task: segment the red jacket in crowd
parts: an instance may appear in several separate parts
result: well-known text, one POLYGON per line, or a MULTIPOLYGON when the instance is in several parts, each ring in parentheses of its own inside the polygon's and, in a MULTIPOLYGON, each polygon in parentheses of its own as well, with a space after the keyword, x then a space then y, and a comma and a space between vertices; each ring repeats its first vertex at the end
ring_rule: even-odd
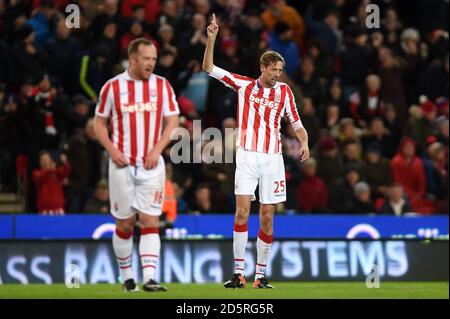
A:
POLYGON ((315 211, 322 210, 328 207, 329 201, 329 192, 327 187, 324 181, 320 177, 316 176, 305 176, 300 184, 297 189, 297 196, 299 203, 299 207, 300 211, 305 212, 310 212, 315 211))
POLYGON ((64 212, 64 207, 65 201, 62 182, 65 178, 69 176, 72 167, 68 164, 65 164, 56 168, 47 170, 37 169, 33 171, 33 180, 35 184, 37 193, 37 208, 39 213, 59 213, 64 212))
POLYGON ((423 198, 426 191, 426 177, 422 160, 418 156, 414 155, 409 161, 404 154, 404 148, 407 143, 411 143, 415 146, 414 140, 407 138, 402 141, 399 152, 397 154, 391 161, 391 167, 394 181, 402 185, 405 191, 412 201, 423 198))

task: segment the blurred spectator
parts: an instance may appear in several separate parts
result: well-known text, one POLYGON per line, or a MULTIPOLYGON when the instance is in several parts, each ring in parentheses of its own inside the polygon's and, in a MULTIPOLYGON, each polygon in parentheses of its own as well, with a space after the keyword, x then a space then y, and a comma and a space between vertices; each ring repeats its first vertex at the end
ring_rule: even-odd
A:
POLYGON ((387 103, 392 103, 401 122, 403 125, 405 123, 407 116, 407 110, 406 97, 403 80, 403 76, 407 67, 406 62, 394 55, 391 49, 382 46, 378 51, 378 64, 376 68, 376 72, 381 80, 381 89, 384 101, 387 103))
POLYGON ((423 73, 419 76, 418 83, 418 93, 426 96, 430 99, 433 100, 438 97, 443 96, 448 96, 449 80, 449 56, 447 50, 447 55, 443 58, 439 60, 433 62, 429 64, 423 73))
POLYGON ((367 146, 365 156, 365 160, 362 166, 361 170, 361 174, 364 180, 369 184, 371 189, 372 197, 375 198, 383 197, 386 193, 386 189, 388 185, 392 183, 392 177, 390 164, 387 158, 382 157, 382 152, 381 145, 376 142, 372 142, 367 146))
POLYGON ((390 132, 391 136, 392 148, 393 150, 397 150, 401 139, 403 134, 403 127, 392 104, 388 103, 387 105, 386 103, 386 111, 384 117, 386 129, 390 132))
POLYGON ((398 216, 402 215, 406 213, 413 212, 413 210, 406 195, 403 191, 403 187, 399 184, 393 184, 388 187, 387 191, 387 195, 382 205, 378 211, 378 213, 383 214, 388 214, 398 216))
POLYGON ((426 146, 426 141, 428 137, 434 135, 434 122, 437 117, 437 107, 433 102, 422 96, 421 99, 421 104, 419 109, 411 107, 410 110, 410 114, 412 115, 408 120, 405 127, 404 135, 409 137, 415 140, 420 152, 425 150, 426 146))
POLYGON ((315 159, 311 157, 303 164, 302 169, 303 176, 299 186, 298 185, 296 196, 298 198, 299 204, 298 208, 300 212, 310 213, 314 212, 319 213, 323 213, 327 212, 329 201, 329 194, 328 189, 324 181, 316 175, 316 170, 317 164, 315 159))
POLYGON ((381 81, 379 77, 375 74, 371 74, 366 77, 366 84, 363 90, 354 92, 350 97, 350 111, 353 117, 357 122, 360 127, 365 128, 371 119, 376 116, 383 116, 385 111, 385 107, 383 99, 380 88, 381 88, 381 81))
POLYGON ((4 83, 13 79, 13 75, 16 71, 14 68, 14 59, 11 48, 8 45, 4 40, 0 38, 0 83, 4 83))
POLYGON ((308 133, 308 139, 309 147, 311 148, 315 145, 319 138, 320 132, 321 127, 320 122, 316 115, 316 110, 313 103, 312 99, 306 96, 303 100, 303 106, 300 110, 300 115, 304 126, 308 133))
POLYGON ((41 44, 51 37, 52 33, 51 29, 51 25, 57 14, 60 16, 62 15, 56 11, 53 1, 45 0, 41 0, 39 6, 35 8, 31 14, 31 18, 27 22, 36 32, 36 42, 41 44))
POLYGON ((398 152, 391 161, 391 168, 394 182, 399 183, 404 189, 411 201, 413 208, 415 208, 415 205, 420 205, 426 191, 426 178, 422 160, 416 155, 416 145, 415 141, 409 138, 404 138, 401 143, 400 148, 398 152))
MULTIPOLYGON (((282 143, 283 157, 284 164, 285 168, 286 188, 287 202, 286 200, 285 207, 288 209, 298 210, 299 205, 298 202, 297 189, 302 176, 301 172, 299 168, 299 162, 298 158, 294 159, 293 157, 288 155, 287 148, 287 143, 282 143)), ((298 148, 296 152, 298 154, 298 148)))
POLYGON ((448 196, 448 155, 444 145, 438 142, 435 142, 430 145, 427 150, 427 156, 423 160, 424 167, 426 178, 426 183, 427 187, 426 192, 428 196, 435 200, 441 200, 448 196))
POLYGON ((188 205, 187 201, 183 198, 184 192, 184 188, 179 186, 178 183, 174 182, 173 183, 174 195, 175 195, 177 207, 177 213, 182 214, 183 214, 187 213, 188 209, 188 205))
POLYGON ((293 36, 296 43, 300 48, 303 42, 303 37, 305 32, 305 28, 303 19, 294 7, 287 5, 285 0, 268 0, 269 5, 260 16, 265 26, 269 31, 273 30, 277 22, 282 21, 288 24, 293 31, 294 32, 293 36))
POLYGON ((332 132, 336 132, 339 130, 340 114, 341 116, 339 105, 335 104, 331 103, 333 104, 329 104, 326 108, 325 115, 325 123, 321 126, 332 132))
POLYGON ((347 104, 344 98, 341 82, 338 78, 335 78, 331 80, 328 90, 327 99, 326 101, 328 105, 333 104, 338 106, 339 108, 339 116, 342 117, 346 117, 350 116, 347 104))
POLYGON ((214 206, 215 204, 211 199, 211 192, 208 184, 204 183, 200 183, 202 184, 198 184, 195 190, 194 197, 192 204, 190 205, 189 212, 196 214, 213 213, 217 213, 217 212, 214 206))
POLYGON ((285 60, 285 64, 284 69, 288 76, 292 77, 300 64, 299 55, 299 50, 296 44, 293 40, 293 31, 286 22, 278 22, 274 27, 274 31, 270 33, 269 42, 269 47, 273 50, 281 54, 285 60))
POLYGON ((97 183, 95 191, 94 196, 88 199, 84 208, 84 213, 92 213, 96 214, 105 213, 109 213, 110 209, 109 194, 109 189, 107 180, 102 180, 97 183))
POLYGON ((45 43, 45 48, 52 62, 49 69, 51 75, 57 77, 64 88, 70 89, 73 75, 73 69, 72 69, 75 57, 81 50, 79 41, 75 38, 71 36, 71 30, 66 26, 65 19, 59 19, 56 24, 56 33, 54 37, 48 39, 45 43))
POLYGON ((56 150, 59 145, 61 133, 61 121, 58 115, 59 108, 55 108, 54 100, 57 98, 57 90, 52 84, 48 74, 41 74, 36 86, 32 87, 30 94, 28 97, 28 120, 30 124, 30 129, 32 133, 30 141, 30 145, 34 151, 38 151, 43 149, 56 150))
POLYGON ((63 153, 60 158, 62 165, 57 167, 49 152, 43 151, 39 154, 40 168, 33 171, 33 180, 35 184, 37 193, 37 210, 39 214, 48 215, 64 215, 65 211, 64 207, 65 205, 65 200, 63 190, 63 180, 69 176, 71 168, 66 156, 63 153))
POLYGON ((67 191, 67 211, 71 213, 78 213, 82 212, 87 199, 94 193, 97 183, 101 177, 101 155, 103 151, 102 147, 97 141, 93 126, 95 125, 92 118, 85 125, 84 130, 74 135, 68 140, 66 152, 72 167, 72 172, 69 178, 69 183, 67 191))
POLYGON ((179 87, 177 84, 177 74, 174 65, 176 57, 176 54, 173 53, 173 51, 166 49, 162 49, 159 55, 157 64, 155 68, 155 73, 166 78, 172 85, 174 89, 176 95, 178 95, 179 87))
MULTIPOLYGON (((218 209, 220 206, 222 211, 227 209, 230 206, 224 204, 231 202, 233 198, 234 186, 234 179, 235 163, 226 163, 225 153, 223 147, 223 141, 211 141, 208 145, 213 148, 213 152, 208 152, 208 155, 214 156, 214 158, 220 159, 220 161, 206 164, 202 166, 202 171, 205 181, 213 192, 212 196, 218 209), (225 195, 225 199, 226 203, 223 203, 225 195)), ((205 147, 202 151, 205 152, 205 147)))
POLYGON ((151 23, 155 23, 158 16, 161 10, 161 0, 123 0, 121 9, 122 13, 125 17, 132 17, 133 9, 136 5, 140 5, 145 7, 145 19, 151 23))
POLYGON ((334 184, 331 193, 331 207, 334 213, 346 213, 347 204, 353 200, 354 194, 354 188, 356 184, 360 181, 360 174, 358 170, 358 166, 352 163, 350 163, 345 166, 345 176, 337 180, 334 184))
POLYGON ((149 22, 146 18, 146 9, 144 5, 140 4, 134 4, 132 8, 132 16, 129 18, 134 21, 138 21, 142 26, 145 32, 147 32, 151 34, 156 30, 156 25, 149 22))
POLYGON ((121 52, 120 47, 120 42, 118 41, 119 35, 118 37, 119 32, 117 23, 113 21, 108 21, 105 25, 103 29, 101 30, 102 34, 100 35, 98 40, 93 46, 103 47, 106 49, 104 54, 107 56, 107 59, 110 64, 114 64, 121 58, 127 58, 127 52, 121 52))
POLYGON ((355 140, 351 139, 348 139, 343 143, 342 148, 342 160, 344 165, 351 163, 358 167, 360 170, 361 166, 361 147, 359 143, 355 140))
POLYGON ((370 56, 370 50, 367 46, 368 37, 363 29, 356 27, 352 27, 347 30, 347 35, 351 37, 350 43, 340 52, 339 57, 340 66, 339 67, 343 87, 344 97, 347 100, 352 93, 358 90, 361 83, 363 83, 368 72, 370 56))
POLYGON ((13 81, 17 84, 20 84, 26 81, 30 80, 35 83, 44 72, 46 72, 49 62, 49 58, 46 52, 35 41, 35 33, 32 27, 26 24, 18 29, 18 37, 13 49, 14 65, 14 77, 13 81))
POLYGON ((177 8, 177 1, 173 0, 166 0, 161 2, 161 11, 157 20, 157 23, 160 29, 163 25, 167 25, 173 28, 177 28, 180 21, 180 16, 178 15, 177 8))
POLYGON ((164 24, 159 28, 158 33, 159 45, 161 49, 160 53, 163 50, 167 50, 173 53, 174 57, 176 58, 178 53, 178 49, 174 44, 174 31, 173 27, 167 24, 164 24))
POLYGON ((314 61, 315 69, 316 76, 318 77, 320 83, 323 88, 328 84, 329 79, 332 79, 334 72, 334 68, 333 59, 331 55, 325 50, 320 42, 310 41, 308 45, 307 55, 311 57, 314 61))
POLYGON ((6 88, 4 84, 0 82, 0 190, 6 192, 14 192, 16 185, 16 157, 20 154, 26 153, 27 141, 29 133, 29 129, 25 114, 23 105, 19 104, 16 97, 12 94, 6 95, 6 88))
POLYGON ((407 65, 404 71, 404 84, 408 106, 412 104, 417 100, 417 90, 418 76, 423 70, 426 64, 426 56, 422 53, 425 48, 426 51, 426 44, 420 42, 420 34, 415 28, 409 28, 402 31, 401 36, 401 42, 397 54, 404 59, 407 65))
POLYGON ((333 56, 337 54, 342 37, 342 33, 339 29, 339 13, 337 10, 331 9, 327 11, 322 21, 316 21, 313 17, 312 6, 310 6, 306 12, 305 17, 306 27, 313 37, 318 39, 322 45, 326 48, 327 52, 333 56))
POLYGON ((180 73, 178 81, 186 83, 185 88, 180 91, 180 94, 186 97, 194 103, 197 112, 201 114, 206 113, 206 108, 207 96, 209 84, 209 78, 207 72, 202 72, 201 67, 201 63, 197 60, 191 60, 187 66, 187 70, 180 73))
POLYGON ((364 152, 370 144, 375 143, 379 145, 382 156, 388 158, 392 158, 395 152, 395 150, 390 132, 385 128, 383 119, 379 117, 374 117, 371 121, 367 130, 364 131, 361 140, 364 152))
POLYGON ((348 140, 354 140, 359 142, 360 138, 362 134, 362 130, 356 127, 355 126, 354 120, 351 118, 342 118, 339 123, 338 131, 333 131, 331 132, 332 134, 340 143, 342 145, 348 140))
POLYGON ((336 180, 342 176, 343 170, 343 165, 339 155, 338 145, 332 137, 326 136, 319 141, 318 156, 316 156, 317 162, 317 175, 325 181, 326 185, 333 185, 336 180))
POLYGON ((435 120, 436 134, 437 141, 438 141, 443 144, 448 148, 449 146, 449 120, 443 116, 442 116, 435 120))
POLYGON ((346 204, 345 209, 345 213, 352 214, 366 214, 375 213, 376 209, 371 199, 371 193, 369 185, 365 182, 361 181, 361 182, 356 183, 353 189, 354 191, 354 196, 350 202, 346 204))
POLYGON ((108 60, 109 55, 108 48, 103 44, 98 44, 89 53, 82 55, 77 63, 77 70, 75 80, 76 78, 77 83, 75 92, 83 93, 95 102, 98 100, 98 93, 109 77, 111 72, 108 60))
POLYGON ((159 50, 159 45, 156 40, 153 39, 144 29, 143 25, 140 21, 136 20, 132 20, 130 24, 128 31, 124 33, 120 39, 120 50, 121 56, 127 56, 127 50, 129 45, 131 41, 140 37, 141 37, 153 42, 157 49, 158 52, 159 50))
POLYGON ((399 43, 401 28, 402 30, 402 23, 399 21, 397 12, 392 6, 384 11, 384 19, 382 20, 382 24, 383 28, 385 41, 388 47, 393 48, 397 47, 399 43))
POLYGON ((315 105, 320 105, 323 101, 323 96, 322 89, 320 85, 319 81, 315 73, 314 59, 306 55, 302 60, 300 70, 300 74, 296 77, 296 81, 299 85, 301 90, 304 95, 310 97, 313 101, 315 105))
POLYGON ((180 60, 180 65, 185 66, 193 60, 202 61, 207 39, 206 34, 206 17, 199 13, 197 13, 192 16, 191 23, 191 27, 183 32, 180 36, 178 44, 180 60))
MULTIPOLYGON (((90 39, 89 44, 92 45, 99 43, 99 39, 102 34, 107 24, 112 23, 117 27, 117 34, 115 37, 116 40, 119 39, 123 32, 125 31, 127 18, 120 14, 119 4, 119 0, 103 0, 97 7, 97 14, 92 22, 89 27, 89 37, 90 39)), ((131 17, 131 11, 130 14, 131 17)))

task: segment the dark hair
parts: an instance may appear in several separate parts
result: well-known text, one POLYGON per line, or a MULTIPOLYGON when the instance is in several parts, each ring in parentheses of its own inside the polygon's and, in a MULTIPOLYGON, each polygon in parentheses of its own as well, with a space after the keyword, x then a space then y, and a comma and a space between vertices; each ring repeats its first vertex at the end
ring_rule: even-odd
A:
POLYGON ((149 40, 142 37, 140 37, 131 41, 128 47, 128 56, 129 56, 134 53, 137 53, 140 45, 154 46, 152 45, 154 45, 152 41, 149 40))
POLYGON ((197 191, 201 189, 210 189, 209 185, 206 183, 200 183, 196 186, 195 190, 197 191))

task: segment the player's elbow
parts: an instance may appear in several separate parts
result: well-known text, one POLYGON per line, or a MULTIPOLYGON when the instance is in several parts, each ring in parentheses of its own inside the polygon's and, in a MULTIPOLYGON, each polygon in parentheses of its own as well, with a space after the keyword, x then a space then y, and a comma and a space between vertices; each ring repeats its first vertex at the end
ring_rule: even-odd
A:
POLYGON ((212 71, 213 67, 213 66, 214 65, 203 62, 202 66, 202 70, 208 73, 208 74, 212 71))

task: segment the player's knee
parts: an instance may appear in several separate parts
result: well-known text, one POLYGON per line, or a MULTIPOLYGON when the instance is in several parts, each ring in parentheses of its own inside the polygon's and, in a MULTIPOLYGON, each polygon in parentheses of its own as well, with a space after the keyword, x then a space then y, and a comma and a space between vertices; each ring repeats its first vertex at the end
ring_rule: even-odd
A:
POLYGON ((116 228, 120 231, 124 233, 128 233, 132 232, 134 228, 135 222, 131 220, 125 220, 123 221, 117 221, 116 224, 116 228))
POLYGON ((265 231, 267 231, 271 229, 272 228, 273 220, 273 214, 268 210, 266 210, 262 209, 260 215, 260 220, 261 228, 265 231))
POLYGON ((239 207, 239 205, 236 209, 235 218, 236 216, 236 221, 245 222, 247 221, 249 213, 249 210, 243 207, 239 207))
POLYGON ((121 224, 116 226, 119 231, 123 233, 129 233, 133 232, 134 226, 135 225, 127 224, 121 224))

